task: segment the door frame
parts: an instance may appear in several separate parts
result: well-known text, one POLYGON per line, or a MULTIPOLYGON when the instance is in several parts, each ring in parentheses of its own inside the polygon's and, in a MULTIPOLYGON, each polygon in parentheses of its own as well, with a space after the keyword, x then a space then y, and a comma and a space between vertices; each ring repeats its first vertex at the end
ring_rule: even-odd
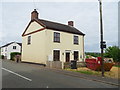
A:
POLYGON ((65 62, 70 62, 70 52, 65 52, 65 62), (67 53, 69 57, 68 56, 69 60, 67 60, 67 59, 67 53))

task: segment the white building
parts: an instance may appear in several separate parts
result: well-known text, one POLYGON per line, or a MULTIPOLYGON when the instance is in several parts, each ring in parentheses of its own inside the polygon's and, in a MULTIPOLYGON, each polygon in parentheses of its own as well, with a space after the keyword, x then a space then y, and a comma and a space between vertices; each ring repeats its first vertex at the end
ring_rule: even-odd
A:
POLYGON ((56 22, 40 19, 39 20, 38 14, 39 14, 35 9, 31 14, 31 20, 25 30, 22 35, 22 62, 29 62, 36 63, 47 64, 48 61, 56 62, 62 62, 62 63, 66 62, 70 62, 71 60, 75 60, 79 62, 80 62, 84 60, 84 38, 85 34, 84 34, 79 30, 74 27, 74 22, 72 21, 68 21, 68 24, 63 24, 56 22))
POLYGON ((1 55, 4 55, 6 59, 10 59, 10 53, 13 52, 21 52, 21 45, 23 44, 15 42, 10 42, 12 43, 9 43, 1 47, 1 55))

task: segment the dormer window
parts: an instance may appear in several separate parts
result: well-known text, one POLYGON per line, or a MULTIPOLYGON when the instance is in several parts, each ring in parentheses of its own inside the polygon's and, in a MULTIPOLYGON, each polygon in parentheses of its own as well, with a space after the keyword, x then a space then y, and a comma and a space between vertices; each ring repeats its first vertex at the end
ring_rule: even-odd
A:
POLYGON ((13 49, 16 49, 16 46, 13 46, 13 49))

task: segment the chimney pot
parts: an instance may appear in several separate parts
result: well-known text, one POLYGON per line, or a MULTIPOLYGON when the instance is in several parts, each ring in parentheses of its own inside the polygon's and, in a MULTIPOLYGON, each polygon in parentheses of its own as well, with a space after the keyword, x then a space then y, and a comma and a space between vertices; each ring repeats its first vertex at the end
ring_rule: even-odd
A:
POLYGON ((68 21, 68 25, 73 26, 74 26, 74 22, 72 21, 68 21))

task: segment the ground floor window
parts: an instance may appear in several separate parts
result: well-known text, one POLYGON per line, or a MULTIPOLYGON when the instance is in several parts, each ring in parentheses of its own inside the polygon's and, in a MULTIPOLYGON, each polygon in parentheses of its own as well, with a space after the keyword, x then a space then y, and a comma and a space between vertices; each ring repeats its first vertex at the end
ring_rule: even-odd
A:
POLYGON ((53 50, 53 60, 56 61, 60 61, 60 50, 53 50))
POLYGON ((74 51, 74 60, 79 60, 79 52, 78 51, 74 51))

